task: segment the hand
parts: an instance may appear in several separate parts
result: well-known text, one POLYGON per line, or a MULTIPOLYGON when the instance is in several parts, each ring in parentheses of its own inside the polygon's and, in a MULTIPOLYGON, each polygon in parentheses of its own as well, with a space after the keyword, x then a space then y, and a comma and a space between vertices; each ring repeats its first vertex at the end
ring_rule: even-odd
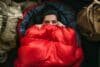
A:
POLYGON ((36 24, 36 27, 41 28, 42 26, 42 24, 36 24))
POLYGON ((63 25, 60 21, 56 22, 59 23, 57 25, 61 27, 65 27, 64 23, 63 25))

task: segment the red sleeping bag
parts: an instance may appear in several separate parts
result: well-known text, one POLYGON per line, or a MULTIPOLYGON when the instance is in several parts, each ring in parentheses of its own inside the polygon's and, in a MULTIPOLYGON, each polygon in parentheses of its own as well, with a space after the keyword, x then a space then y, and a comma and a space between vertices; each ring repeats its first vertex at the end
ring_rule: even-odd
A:
POLYGON ((40 28, 35 25, 34 25, 27 29, 27 30, 24 37, 21 38, 20 43, 21 47, 20 45, 18 52, 18 57, 15 62, 14 67, 80 67, 80 65, 83 59, 83 55, 81 47, 78 47, 78 43, 76 37, 76 33, 73 28, 67 27, 62 27, 54 25, 44 25, 40 28))

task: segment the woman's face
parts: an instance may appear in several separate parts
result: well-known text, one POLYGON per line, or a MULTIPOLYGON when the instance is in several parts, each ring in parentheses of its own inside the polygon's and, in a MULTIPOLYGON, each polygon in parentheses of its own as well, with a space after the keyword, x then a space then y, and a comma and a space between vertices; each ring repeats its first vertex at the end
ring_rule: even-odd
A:
POLYGON ((57 25, 58 23, 57 16, 52 14, 50 15, 46 15, 43 20, 43 24, 44 24, 57 25))

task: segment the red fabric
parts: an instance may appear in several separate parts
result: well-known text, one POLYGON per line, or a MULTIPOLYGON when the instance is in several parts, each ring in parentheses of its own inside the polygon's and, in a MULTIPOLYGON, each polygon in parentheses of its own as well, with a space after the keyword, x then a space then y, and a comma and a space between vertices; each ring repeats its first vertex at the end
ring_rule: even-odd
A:
POLYGON ((34 25, 35 26, 33 26, 29 28, 28 29, 25 34, 25 35, 20 41, 21 46, 20 47, 18 53, 18 57, 15 62, 15 66, 13 67, 80 67, 81 61, 82 63, 83 56, 82 49, 77 46, 78 44, 76 38, 76 34, 74 30, 70 28, 61 27, 57 26, 49 25, 45 25, 40 28, 39 28, 34 25))

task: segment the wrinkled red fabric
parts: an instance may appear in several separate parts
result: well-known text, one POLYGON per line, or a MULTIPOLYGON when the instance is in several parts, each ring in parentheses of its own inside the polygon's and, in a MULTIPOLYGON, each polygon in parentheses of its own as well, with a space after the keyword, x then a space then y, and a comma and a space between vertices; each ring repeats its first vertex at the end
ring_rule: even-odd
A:
POLYGON ((33 27, 28 28, 26 32, 24 37, 22 39, 21 37, 20 43, 21 47, 20 45, 18 52, 18 57, 15 62, 14 67, 80 67, 80 65, 83 59, 83 53, 81 48, 77 46, 78 44, 76 37, 76 33, 75 33, 74 29, 67 27, 68 28, 62 27, 61 27, 53 25, 45 25, 40 28, 39 28, 35 25, 31 26, 33 27))

